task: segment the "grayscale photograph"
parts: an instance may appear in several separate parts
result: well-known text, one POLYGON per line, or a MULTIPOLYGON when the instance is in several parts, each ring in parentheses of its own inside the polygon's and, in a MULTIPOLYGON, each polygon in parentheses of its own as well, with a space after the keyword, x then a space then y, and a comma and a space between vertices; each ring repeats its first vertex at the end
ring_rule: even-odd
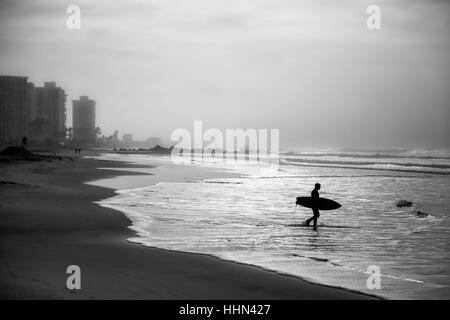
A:
POLYGON ((450 1, 436 0, 96 0, 0 0, 0 300, 170 300, 166 310, 179 319, 255 316, 259 319, 284 319, 276 313, 283 308, 301 308, 290 300, 450 300, 450 1))

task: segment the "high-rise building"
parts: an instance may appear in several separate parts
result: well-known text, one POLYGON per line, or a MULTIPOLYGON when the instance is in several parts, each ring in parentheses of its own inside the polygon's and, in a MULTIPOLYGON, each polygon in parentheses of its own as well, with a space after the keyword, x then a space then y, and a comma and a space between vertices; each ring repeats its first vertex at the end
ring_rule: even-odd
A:
POLYGON ((36 111, 36 91, 35 84, 31 82, 28 82, 27 85, 27 97, 29 106, 30 116, 30 121, 33 121, 34 117, 35 119, 36 111))
POLYGON ((20 143, 22 137, 29 135, 29 125, 30 121, 31 105, 33 101, 33 84, 27 82, 28 77, 14 76, 0 76, 0 140, 3 144, 10 143, 20 143))
POLYGON ((32 140, 41 141, 51 140, 52 141, 59 142, 64 141, 66 133, 66 109, 65 105, 66 101, 66 96, 65 92, 61 87, 57 87, 55 82, 45 82, 44 87, 38 87, 35 89, 36 93, 34 106, 31 110, 31 123, 30 128, 32 140))
POLYGON ((123 146, 128 148, 132 147, 133 141, 133 139, 132 134, 128 134, 130 133, 126 134, 123 134, 123 146))
POLYGON ((95 142, 96 135, 95 130, 95 101, 88 98, 88 96, 80 96, 80 100, 72 100, 73 108, 73 137, 76 142, 81 143, 91 143, 95 142))

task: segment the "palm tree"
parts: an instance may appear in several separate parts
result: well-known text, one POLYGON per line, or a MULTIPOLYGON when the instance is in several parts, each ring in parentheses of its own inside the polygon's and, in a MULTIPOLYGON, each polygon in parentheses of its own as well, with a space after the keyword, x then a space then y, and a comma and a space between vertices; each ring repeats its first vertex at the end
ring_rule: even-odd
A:
POLYGON ((102 134, 101 129, 101 128, 97 126, 94 130, 95 135, 98 136, 102 134))

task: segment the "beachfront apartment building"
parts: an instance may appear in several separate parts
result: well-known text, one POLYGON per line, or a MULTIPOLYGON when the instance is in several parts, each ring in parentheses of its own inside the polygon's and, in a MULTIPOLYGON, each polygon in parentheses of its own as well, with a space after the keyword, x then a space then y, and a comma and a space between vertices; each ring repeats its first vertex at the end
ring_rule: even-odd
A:
POLYGON ((2 145, 11 144, 20 144, 22 137, 29 137, 29 128, 32 104, 34 103, 34 85, 27 81, 28 77, 22 76, 12 76, 0 75, 0 142, 2 145))
POLYGON ((31 113, 30 134, 31 140, 41 142, 49 141, 58 142, 62 142, 65 140, 66 130, 66 95, 64 89, 57 87, 55 82, 45 82, 43 87, 36 87, 35 92, 35 101, 32 105, 31 113))
POLYGON ((87 144, 94 143, 96 138, 95 127, 95 114, 96 102, 87 96, 80 96, 79 100, 72 100, 73 110, 73 138, 76 143, 87 144))
POLYGON ((32 82, 28 82, 28 77, 22 76, 6 76, 0 76, 0 143, 3 145, 17 145, 21 143, 22 137, 28 137, 30 142, 44 142, 48 141, 57 142, 64 142, 66 131, 66 107, 65 109, 66 96, 65 91, 61 88, 56 86, 56 82, 45 82, 44 87, 36 87, 32 82))

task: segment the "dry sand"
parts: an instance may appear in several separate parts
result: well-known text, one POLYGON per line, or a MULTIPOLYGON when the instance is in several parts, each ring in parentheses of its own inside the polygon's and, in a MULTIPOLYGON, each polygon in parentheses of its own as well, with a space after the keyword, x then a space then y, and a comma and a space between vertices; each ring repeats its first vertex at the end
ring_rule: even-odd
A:
POLYGON ((97 168, 137 167, 120 163, 81 158, 70 161, 0 163, 0 298, 7 299, 370 299, 370 296, 349 291, 310 283, 298 278, 279 274, 256 267, 221 260, 212 256, 170 251, 128 243, 126 239, 133 236, 133 231, 127 228, 131 223, 122 213, 102 207, 92 202, 115 195, 113 189, 86 184, 82 182, 122 175, 143 174, 113 170, 101 170, 97 168), (66 268, 70 265, 78 265, 81 269, 81 290, 71 291, 66 288, 66 268))

